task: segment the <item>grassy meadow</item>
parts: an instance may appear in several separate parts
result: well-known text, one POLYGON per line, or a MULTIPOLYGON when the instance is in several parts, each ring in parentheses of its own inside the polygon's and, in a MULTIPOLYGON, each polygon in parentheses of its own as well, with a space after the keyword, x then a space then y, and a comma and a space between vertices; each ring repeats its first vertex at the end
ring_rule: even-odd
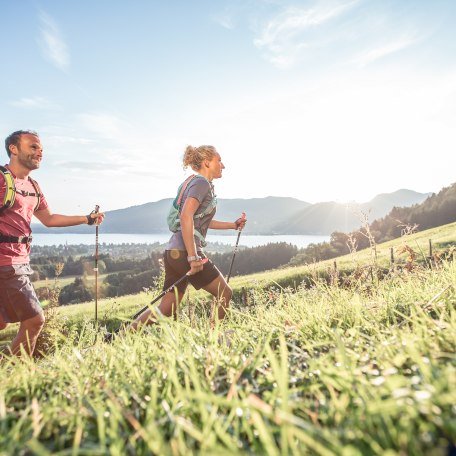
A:
POLYGON ((203 294, 192 291, 181 307, 178 320, 163 319, 158 326, 145 328, 141 333, 123 335, 107 345, 100 340, 105 326, 114 327, 152 299, 147 293, 100 302, 100 328, 93 325, 93 303, 50 309, 45 355, 37 360, 14 361, 6 357, 0 364, 0 454, 115 454, 185 455, 189 454, 332 455, 444 455, 456 440, 456 262, 446 260, 428 267, 424 261, 429 238, 445 249, 455 245, 456 223, 377 246, 377 261, 368 250, 337 259, 337 273, 331 271, 334 261, 235 278, 231 281, 237 295, 247 288, 249 299, 243 303, 237 298, 228 318, 211 331, 209 325, 209 301, 203 294), (410 266, 393 268, 380 280, 376 270, 387 267, 392 244, 397 251, 397 261, 410 266), (399 253, 405 243, 419 255, 411 259, 410 250, 399 253), (417 264, 421 254, 424 264, 417 264))

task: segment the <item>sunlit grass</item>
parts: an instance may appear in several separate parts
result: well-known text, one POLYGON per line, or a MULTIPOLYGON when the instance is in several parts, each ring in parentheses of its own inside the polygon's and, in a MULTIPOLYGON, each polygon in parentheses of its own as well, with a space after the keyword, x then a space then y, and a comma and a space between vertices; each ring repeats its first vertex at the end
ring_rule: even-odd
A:
MULTIPOLYGON (((93 325, 92 305, 60 309, 69 319, 64 337, 57 338, 54 352, 41 360, 16 363, 4 361, 0 368, 0 447, 4 454, 16 454, 22 451, 42 454, 66 450, 78 454, 236 454, 243 451, 258 454, 384 454, 389 449, 394 454, 445 454, 447 443, 456 440, 456 290, 456 264, 445 263, 438 270, 419 269, 412 273, 398 273, 369 287, 359 286, 343 288, 318 282, 311 289, 256 291, 254 305, 233 307, 228 319, 213 331, 209 329, 207 306, 193 298, 183 305, 177 322, 167 319, 139 334, 127 334, 110 345, 102 343, 93 325)), ((123 298, 122 309, 139 307, 151 298, 147 294, 123 298)), ((109 307, 113 300, 101 304, 107 320, 112 323, 109 307)))

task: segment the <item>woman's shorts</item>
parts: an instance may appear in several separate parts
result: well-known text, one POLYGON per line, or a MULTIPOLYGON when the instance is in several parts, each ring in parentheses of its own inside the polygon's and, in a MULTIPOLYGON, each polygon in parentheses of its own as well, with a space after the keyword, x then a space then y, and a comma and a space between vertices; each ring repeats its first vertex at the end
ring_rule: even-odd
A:
MULTIPOLYGON (((187 252, 185 251, 173 249, 174 250, 166 250, 164 254, 165 276, 165 280, 163 290, 167 289, 177 281, 190 270, 190 265, 187 260, 187 252)), ((221 274, 215 265, 209 260, 203 265, 203 270, 193 275, 189 276, 187 280, 182 281, 177 287, 180 293, 184 293, 188 283, 191 283, 195 289, 203 288, 208 285, 221 274)), ((203 258, 207 258, 204 254, 199 252, 198 255, 203 258)))
POLYGON ((6 323, 22 322, 43 313, 41 306, 29 277, 33 272, 29 264, 20 264, 22 265, 0 266, 0 313, 6 323))

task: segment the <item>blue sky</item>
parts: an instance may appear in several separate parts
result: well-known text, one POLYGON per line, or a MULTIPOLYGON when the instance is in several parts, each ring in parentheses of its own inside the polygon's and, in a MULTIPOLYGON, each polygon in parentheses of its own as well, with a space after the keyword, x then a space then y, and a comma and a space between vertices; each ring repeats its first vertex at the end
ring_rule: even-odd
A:
POLYGON ((455 181, 456 61, 456 1, 318 0, 297 2, 276 0, 212 1, 170 1, 138 0, 20 1, 0 0, 0 52, 3 70, 0 75, 0 133, 3 138, 16 129, 33 129, 39 132, 46 152, 41 169, 34 173, 55 212, 85 212, 98 202, 105 211, 172 197, 184 175, 180 161, 186 145, 214 144, 226 165, 224 177, 215 184, 220 198, 278 196, 291 196, 307 201, 366 201, 377 194, 402 188, 436 192, 455 181))

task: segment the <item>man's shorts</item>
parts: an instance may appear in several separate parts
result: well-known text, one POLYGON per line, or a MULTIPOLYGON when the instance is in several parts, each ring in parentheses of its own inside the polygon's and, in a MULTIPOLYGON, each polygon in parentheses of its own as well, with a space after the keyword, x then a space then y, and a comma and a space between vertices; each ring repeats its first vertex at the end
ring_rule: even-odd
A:
MULTIPOLYGON (((163 290, 167 289, 191 269, 187 259, 187 252, 185 251, 173 249, 174 250, 166 250, 164 254, 165 276, 165 280, 163 290)), ((193 275, 189 276, 187 280, 182 281, 177 287, 180 293, 184 293, 188 284, 191 283, 197 290, 208 285, 221 274, 215 265, 209 260, 203 265, 203 270, 193 275)), ((204 254, 199 252, 198 255, 203 258, 207 258, 204 254)))
POLYGON ((20 264, 22 265, 0 266, 0 312, 5 322, 8 323, 21 322, 37 316, 43 312, 41 306, 29 277, 33 272, 29 264, 20 264))

